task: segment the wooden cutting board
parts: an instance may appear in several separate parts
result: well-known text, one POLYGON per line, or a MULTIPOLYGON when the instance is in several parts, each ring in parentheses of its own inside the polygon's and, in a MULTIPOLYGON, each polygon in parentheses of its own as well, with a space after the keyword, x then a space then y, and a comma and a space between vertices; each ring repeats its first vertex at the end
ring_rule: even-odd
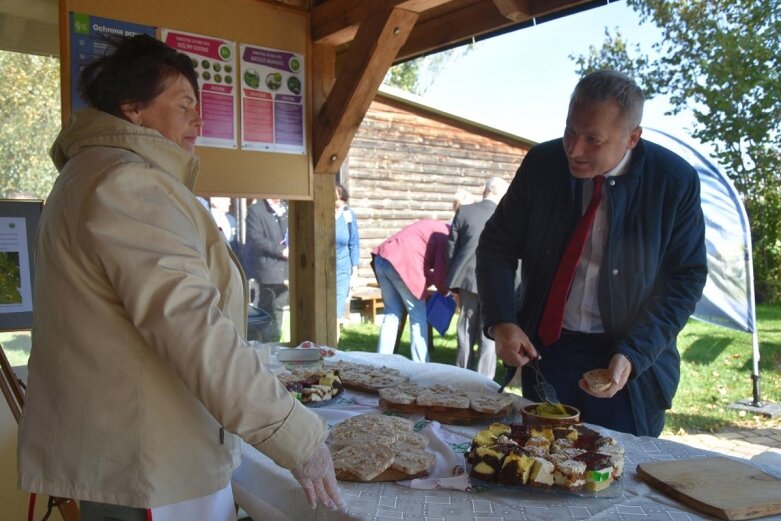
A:
POLYGON ((641 463, 636 467, 639 477, 667 495, 697 510, 721 519, 732 520, 752 519, 781 513, 781 479, 776 478, 748 464, 722 457, 711 457, 699 459, 641 463))

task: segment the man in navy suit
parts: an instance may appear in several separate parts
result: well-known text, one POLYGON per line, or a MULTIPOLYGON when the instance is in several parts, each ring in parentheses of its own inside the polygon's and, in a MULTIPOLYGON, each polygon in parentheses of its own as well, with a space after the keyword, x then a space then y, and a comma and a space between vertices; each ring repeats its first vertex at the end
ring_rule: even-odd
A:
POLYGON ((453 220, 448 241, 448 271, 446 283, 451 292, 458 294, 461 307, 457 328, 458 349, 456 363, 460 367, 467 367, 491 378, 495 377, 496 355, 494 341, 484 335, 475 271, 476 265, 476 258, 475 254, 479 239, 486 222, 490 218, 508 187, 508 182, 498 177, 492 177, 486 182, 483 194, 483 200, 477 203, 460 206, 453 220), (477 352, 473 354, 473 348, 477 344, 477 352))

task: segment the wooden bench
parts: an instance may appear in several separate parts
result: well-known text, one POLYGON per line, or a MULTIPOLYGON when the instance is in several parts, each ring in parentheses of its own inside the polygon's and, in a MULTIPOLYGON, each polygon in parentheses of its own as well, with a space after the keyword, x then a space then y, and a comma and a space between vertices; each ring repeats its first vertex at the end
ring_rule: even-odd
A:
POLYGON ((358 302, 360 314, 362 321, 368 321, 374 325, 378 311, 384 310, 384 307, 380 290, 378 289, 367 289, 352 295, 352 300, 358 302))

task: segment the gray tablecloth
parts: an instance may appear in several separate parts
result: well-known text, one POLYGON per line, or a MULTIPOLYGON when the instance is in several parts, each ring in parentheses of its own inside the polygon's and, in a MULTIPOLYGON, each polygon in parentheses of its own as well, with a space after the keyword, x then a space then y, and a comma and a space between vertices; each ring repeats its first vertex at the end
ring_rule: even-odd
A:
MULTIPOLYGON (((579 495, 561 491, 544 491, 486 485, 472 479, 473 490, 469 492, 457 490, 423 490, 405 487, 395 483, 339 483, 343 498, 347 504, 347 511, 331 512, 321 507, 314 511, 308 507, 303 493, 288 471, 275 466, 269 459, 248 445, 243 446, 243 461, 233 478, 234 495, 238 504, 257 521, 362 520, 489 521, 596 519, 643 521, 677 521, 701 519, 711 519, 663 495, 639 480, 635 470, 638 462, 680 460, 710 456, 715 454, 675 442, 605 431, 624 445, 626 452, 625 472, 621 480, 596 497, 586 493, 579 495)), ((440 364, 415 364, 397 355, 379 355, 368 353, 339 353, 336 358, 397 368, 421 384, 450 383, 470 391, 498 389, 494 382, 474 372, 440 364)), ((315 409, 332 425, 351 415, 377 411, 376 396, 347 391, 335 404, 315 409)), ((458 426, 441 425, 442 429, 470 439, 486 425, 458 426)), ((781 477, 781 469, 762 467, 765 471, 781 477)), ((781 520, 781 516, 765 518, 781 520)))

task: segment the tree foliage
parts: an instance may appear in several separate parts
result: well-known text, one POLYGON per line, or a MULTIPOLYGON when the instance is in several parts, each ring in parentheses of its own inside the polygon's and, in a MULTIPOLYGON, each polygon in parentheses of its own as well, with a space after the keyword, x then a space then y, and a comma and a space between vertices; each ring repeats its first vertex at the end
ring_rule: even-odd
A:
POLYGON ((449 63, 465 55, 472 50, 473 44, 464 46, 406 61, 391 67, 382 83, 394 86, 406 91, 422 96, 435 80, 440 71, 449 63))
POLYGON ((0 112, 2 119, 0 130, 0 197, 24 196, 43 198, 49 193, 57 173, 49 157, 48 151, 61 126, 59 59, 0 51, 0 70, 4 71, 0 77, 0 112))
POLYGON ((601 48, 591 47, 585 56, 573 57, 582 75, 597 69, 611 68, 623 71, 633 76, 651 97, 660 94, 669 96, 673 114, 690 108, 695 120, 694 137, 713 146, 717 160, 721 163, 743 197, 752 228, 755 280, 759 300, 781 301, 781 115, 781 1, 774 0, 626 0, 644 22, 650 21, 661 29, 663 37, 654 47, 659 57, 652 60, 642 54, 639 47, 630 45, 619 32, 612 36, 606 29, 606 39, 601 48))

